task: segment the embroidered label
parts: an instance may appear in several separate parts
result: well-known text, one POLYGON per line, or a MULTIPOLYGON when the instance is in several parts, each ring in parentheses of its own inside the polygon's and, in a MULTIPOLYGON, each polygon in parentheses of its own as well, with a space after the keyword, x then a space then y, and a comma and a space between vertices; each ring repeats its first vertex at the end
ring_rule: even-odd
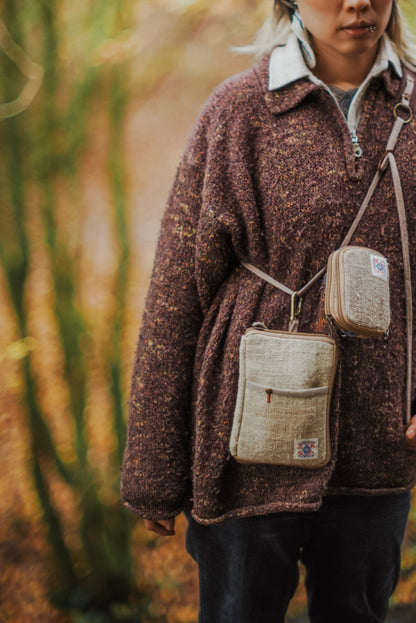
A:
POLYGON ((318 438, 313 438, 309 439, 294 439, 294 459, 300 459, 305 460, 318 458, 318 438))
POLYGON ((373 255, 370 256, 371 262, 371 269, 373 275, 387 281, 387 261, 384 257, 373 255))

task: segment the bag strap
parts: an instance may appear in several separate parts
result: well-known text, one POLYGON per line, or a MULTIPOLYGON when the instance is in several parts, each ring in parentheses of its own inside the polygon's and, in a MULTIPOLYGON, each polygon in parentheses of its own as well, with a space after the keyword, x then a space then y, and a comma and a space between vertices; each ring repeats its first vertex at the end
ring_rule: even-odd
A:
POLYGON ((412 396, 411 392, 412 382, 412 348, 413 326, 413 315, 412 292, 411 272, 408 231, 404 200, 398 167, 393 153, 389 151, 384 158, 389 162, 392 176, 400 225, 402 249, 406 307, 406 327, 407 339, 406 358, 407 362, 406 385, 406 423, 410 424, 411 414, 412 396))
POLYGON ((397 104, 394 109, 394 114, 396 119, 391 138, 391 142, 387 146, 386 151, 379 164, 378 168, 382 174, 390 164, 390 168, 393 182, 400 227, 403 263, 406 309, 406 334, 407 332, 406 351, 407 370, 406 373, 406 423, 409 424, 411 419, 412 395, 412 371, 413 329, 413 306, 409 241, 406 213, 404 200, 400 176, 396 160, 393 152, 399 134, 404 124, 410 123, 413 117, 413 112, 410 106, 410 99, 414 86, 414 81, 412 77, 408 75, 406 88, 403 94, 401 102, 397 104), (407 117, 399 116, 398 111, 402 109, 407 117))
MULTIPOLYGON (((409 123, 412 119, 413 115, 410 105, 410 100, 414 87, 414 82, 413 77, 408 74, 406 76, 406 85, 402 95, 401 101, 395 105, 394 110, 395 122, 387 144, 386 149, 379 164, 375 175, 359 210, 344 239, 339 248, 348 245, 356 230, 373 196, 378 184, 390 161, 386 159, 386 155, 393 152, 397 142, 400 132, 405 124, 409 123), (408 118, 400 117, 398 112, 401 108, 408 114, 408 118)), ((301 298, 326 272, 328 266, 325 266, 309 281, 300 289, 296 291, 288 287, 259 269, 249 262, 241 261, 241 263, 246 269, 255 274, 272 285, 295 298, 301 298)))

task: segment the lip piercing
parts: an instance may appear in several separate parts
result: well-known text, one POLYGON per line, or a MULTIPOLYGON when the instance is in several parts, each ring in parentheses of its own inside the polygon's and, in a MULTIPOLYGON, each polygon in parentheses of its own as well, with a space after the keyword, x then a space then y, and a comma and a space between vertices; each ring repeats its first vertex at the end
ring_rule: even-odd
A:
POLYGON ((369 26, 369 28, 370 32, 374 32, 376 30, 376 26, 374 25, 373 25, 369 26))

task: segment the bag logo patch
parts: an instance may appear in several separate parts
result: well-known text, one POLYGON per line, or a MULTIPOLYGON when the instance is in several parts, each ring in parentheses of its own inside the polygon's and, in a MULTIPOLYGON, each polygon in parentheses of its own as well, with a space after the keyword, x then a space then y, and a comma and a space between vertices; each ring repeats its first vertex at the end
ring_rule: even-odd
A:
POLYGON ((318 458, 318 438, 313 438, 309 439, 294 439, 294 459, 303 459, 305 460, 318 458))
POLYGON ((371 269, 373 275, 387 281, 387 262, 385 258, 380 256, 371 255, 371 269))

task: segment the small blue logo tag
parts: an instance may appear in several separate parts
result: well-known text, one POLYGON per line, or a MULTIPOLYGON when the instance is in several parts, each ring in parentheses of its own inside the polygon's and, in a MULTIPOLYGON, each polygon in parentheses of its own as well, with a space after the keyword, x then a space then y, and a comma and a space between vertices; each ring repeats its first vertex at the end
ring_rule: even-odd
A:
POLYGON ((371 264, 372 274, 375 276, 387 281, 388 270, 387 267, 387 262, 384 257, 380 256, 371 255, 371 264))
POLYGON ((312 439, 295 439, 294 444, 294 459, 314 459, 318 458, 318 441, 317 437, 312 439))

